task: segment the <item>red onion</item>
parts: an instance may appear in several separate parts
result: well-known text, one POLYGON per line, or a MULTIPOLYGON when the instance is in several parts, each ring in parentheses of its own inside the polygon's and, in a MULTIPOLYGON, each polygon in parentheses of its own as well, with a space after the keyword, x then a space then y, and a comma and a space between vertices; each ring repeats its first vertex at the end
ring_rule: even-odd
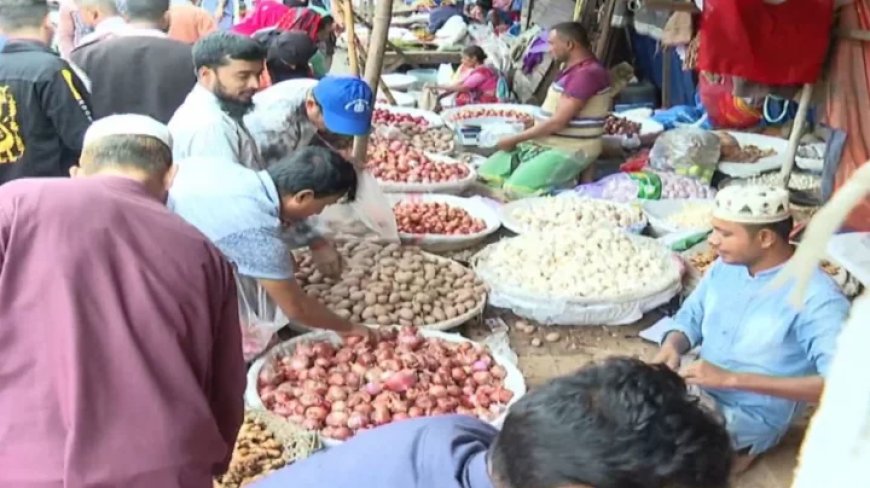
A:
POLYGON ((345 427, 347 423, 349 417, 347 413, 343 412, 338 412, 334 411, 326 416, 325 423, 330 426, 335 427, 345 427))
POLYGON ((326 399, 331 402, 339 401, 343 401, 347 399, 348 395, 347 390, 339 386, 334 385, 329 387, 329 389, 326 395, 326 399))
POLYGON ((372 414, 371 418, 373 425, 383 425, 390 422, 392 417, 387 407, 386 406, 378 405, 372 414))
POLYGON ((439 385, 434 385, 429 388, 429 395, 435 398, 442 398, 447 396, 447 388, 443 386, 439 385))
POLYGON ((479 372, 488 371, 489 367, 488 363, 482 360, 476 360, 472 365, 472 370, 475 372, 479 372))
POLYGON ((477 385, 490 385, 492 382, 492 377, 489 371, 483 370, 485 371, 478 371, 473 373, 472 377, 477 385))
POLYGON ((491 373, 493 377, 500 380, 506 378, 507 374, 506 370, 503 366, 499 365, 495 365, 490 369, 490 373, 491 373))
POLYGON ((345 373, 344 381, 347 386, 351 388, 357 388, 361 385, 361 380, 360 375, 352 372, 345 373))
POLYGON ((338 440, 345 440, 349 438, 353 435, 352 431, 346 427, 337 427, 333 430, 331 438, 338 440))
POLYGON ((396 412, 398 413, 394 413, 392 417, 392 421, 394 422, 407 419, 411 417, 406 413, 400 412, 396 412))
POLYGON ((333 345, 329 343, 325 342, 317 342, 312 346, 312 350, 315 356, 321 358, 332 358, 335 354, 335 349, 333 345))
POLYGON ((357 430, 365 426, 369 423, 368 415, 364 413, 360 412, 354 412, 350 414, 347 420, 346 426, 353 430, 357 430))
POLYGON ((302 405, 306 407, 318 406, 323 404, 323 398, 319 395, 315 393, 306 393, 301 396, 299 400, 302 405))
POLYGON ((364 338, 359 336, 350 336, 345 338, 344 339, 344 343, 349 346, 355 346, 359 344, 363 341, 364 338))
POLYGON ((306 409, 304 414, 305 418, 309 419, 313 419, 321 421, 325 419, 327 415, 327 409, 321 406, 311 406, 306 409))
POLYGON ((308 370, 308 378, 315 380, 321 380, 326 379, 327 375, 326 369, 321 366, 314 366, 308 370))
POLYGON ((341 400, 337 400, 332 402, 330 407, 333 412, 343 412, 348 410, 348 407, 346 401, 341 400))
POLYGON ((329 359, 322 357, 317 357, 314 361, 315 366, 322 368, 327 368, 331 366, 331 362, 329 359))
POLYGON ((374 410, 374 407, 369 403, 362 403, 353 407, 354 412, 357 412, 367 416, 371 414, 374 410))
POLYGON ((369 395, 374 396, 378 395, 382 390, 381 384, 373 382, 365 384, 364 389, 369 395))
MULTIPOLYGON (((345 382, 345 378, 343 374, 339 373, 333 373, 329 375, 328 384, 338 386, 343 386, 345 382)), ((488 375, 488 371, 486 374, 488 375)))
POLYGON ((390 378, 385 381, 384 386, 389 390, 400 393, 404 392, 416 385, 417 381, 417 376, 415 372, 407 369, 393 374, 390 378))
POLYGON ((422 408, 415 406, 411 406, 413 407, 410 407, 407 414, 410 418, 414 418, 423 416, 425 413, 422 408))
POLYGON ((468 374, 464 369, 460 367, 455 367, 457 368, 453 368, 451 372, 451 376, 454 380, 459 381, 464 380, 466 379, 468 374))
POLYGON ((297 371, 302 370, 309 368, 311 362, 309 357, 298 355, 296 355, 291 358, 290 363, 290 368, 297 371))

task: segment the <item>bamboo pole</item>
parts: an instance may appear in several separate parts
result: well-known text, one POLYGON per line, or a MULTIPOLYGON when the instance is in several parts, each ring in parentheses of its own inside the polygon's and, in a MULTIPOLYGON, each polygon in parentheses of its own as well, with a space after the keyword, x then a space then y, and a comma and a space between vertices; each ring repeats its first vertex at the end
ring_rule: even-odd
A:
POLYGON ((780 183, 784 188, 788 188, 787 184, 795 162, 795 157, 802 133, 804 124, 806 120, 813 90, 813 84, 803 84, 797 112, 794 119, 785 156, 780 174, 780 183))
POLYGON ((346 33, 347 45, 348 49, 347 51, 348 61, 351 73, 355 76, 359 76, 360 74, 357 39, 355 32, 354 17, 352 0, 345 0, 339 4, 341 9, 342 7, 346 33))
MULTIPOLYGON (((366 63, 365 78, 371 87, 377 87, 379 82, 385 53, 388 33, 392 12, 393 0, 377 0, 369 38, 368 58, 366 63)), ((355 139, 354 150, 354 160, 361 164, 366 160, 366 152, 368 140, 368 136, 364 136, 355 139)))
MULTIPOLYGON (((390 88, 386 84, 383 79, 382 74, 379 78, 379 89, 382 90, 389 104, 393 105, 397 105, 396 101, 392 92, 390 88)), ((358 47, 360 59, 359 64, 364 70, 366 65, 365 59, 367 58, 367 52, 358 37, 355 36, 354 40, 358 47)))

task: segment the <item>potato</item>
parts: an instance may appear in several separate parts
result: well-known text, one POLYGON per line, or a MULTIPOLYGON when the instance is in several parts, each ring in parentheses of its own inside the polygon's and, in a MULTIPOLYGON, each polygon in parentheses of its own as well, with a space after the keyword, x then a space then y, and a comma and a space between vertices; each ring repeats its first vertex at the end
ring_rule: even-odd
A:
POLYGON ((377 323, 384 326, 393 324, 392 323, 392 321, 389 316, 385 315, 382 315, 377 317, 377 323))

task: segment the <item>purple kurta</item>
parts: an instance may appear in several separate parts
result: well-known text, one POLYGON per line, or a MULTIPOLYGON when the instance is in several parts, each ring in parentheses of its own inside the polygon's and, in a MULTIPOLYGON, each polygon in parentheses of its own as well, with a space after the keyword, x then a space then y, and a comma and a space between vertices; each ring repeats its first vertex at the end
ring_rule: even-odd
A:
POLYGON ((0 488, 211 488, 211 473, 224 467, 243 416, 244 372, 233 270, 207 238, 170 211, 134 180, 111 176, 99 176, 82 179, 23 179, 0 186, 0 488))
POLYGON ((474 417, 459 415, 443 415, 399 421, 359 433, 342 445, 319 452, 308 458, 284 468, 253 485, 252 488, 492 488, 487 467, 487 451, 496 438, 497 429, 474 417))

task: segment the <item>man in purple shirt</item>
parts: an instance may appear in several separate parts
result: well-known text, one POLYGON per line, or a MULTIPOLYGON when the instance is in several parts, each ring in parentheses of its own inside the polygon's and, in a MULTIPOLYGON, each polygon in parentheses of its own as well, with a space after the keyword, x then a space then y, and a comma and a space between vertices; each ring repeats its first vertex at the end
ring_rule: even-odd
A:
POLYGON ((688 396, 682 378, 662 366, 651 366, 630 358, 614 358, 556 379, 530 392, 512 407, 501 431, 471 416, 452 415, 404 420, 358 434, 346 443, 289 466, 253 486, 259 488, 329 487, 336 488, 658 488, 675 485, 685 488, 724 488, 728 482, 732 455, 726 430, 688 396))

